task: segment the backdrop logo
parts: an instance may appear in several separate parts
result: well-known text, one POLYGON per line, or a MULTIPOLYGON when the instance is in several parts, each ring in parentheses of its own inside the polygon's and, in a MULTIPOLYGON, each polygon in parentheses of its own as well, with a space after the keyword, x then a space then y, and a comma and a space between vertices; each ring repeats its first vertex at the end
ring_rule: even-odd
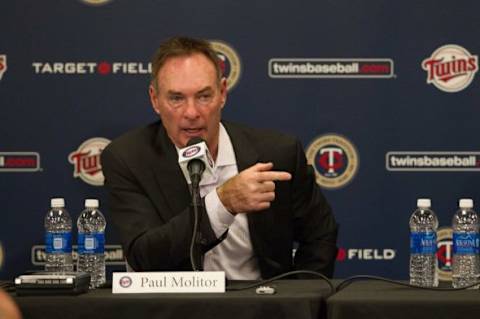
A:
POLYGON ((151 73, 151 63, 135 62, 110 62, 106 61, 94 62, 85 62, 33 62, 32 65, 35 74, 50 74, 73 75, 89 75, 93 74, 108 75, 112 74, 117 75, 142 75, 151 73))
POLYGON ((0 152, 0 172, 36 172, 41 170, 40 163, 40 157, 39 153, 33 152, 0 152))
POLYGON ((396 250, 388 248, 384 249, 366 248, 339 248, 336 259, 337 261, 342 262, 346 260, 393 260, 396 256, 396 250))
POLYGON ((0 80, 1 80, 3 76, 7 69, 7 56, 5 55, 0 55, 0 80))
POLYGON ((351 181, 356 174, 359 164, 359 159, 354 145, 347 138, 334 134, 322 135, 316 139, 308 146, 306 154, 308 163, 314 167, 316 174, 316 180, 318 184, 326 188, 332 189, 342 187, 351 181))
POLYGON ((432 56, 422 61, 422 68, 427 71, 427 83, 432 84, 442 91, 454 93, 465 89, 472 81, 478 69, 478 55, 472 55, 463 47, 456 45, 445 45, 433 52, 432 56))
POLYGON ((480 152, 407 152, 388 152, 386 155, 386 169, 389 171, 480 171, 480 152))
POLYGON ((438 274, 439 280, 446 281, 451 281, 452 268, 452 253, 453 249, 452 234, 452 229, 449 227, 442 227, 437 230, 437 252, 436 252, 438 263, 438 274))
POLYGON ((113 0, 79 0, 82 2, 88 5, 95 6, 99 6, 104 5, 112 1, 113 0))
POLYGON ((272 78, 390 78, 394 77, 394 62, 390 59, 365 59, 359 58, 355 59, 325 58, 273 58, 269 60, 268 67, 269 76, 272 78))
POLYGON ((227 89, 230 90, 238 83, 241 73, 241 64, 239 56, 235 50, 229 45, 224 42, 214 40, 209 42, 217 53, 222 63, 221 67, 225 76, 227 80, 227 89))
POLYGON ((69 154, 69 162, 74 165, 74 177, 79 178, 90 185, 99 186, 103 185, 104 181, 100 159, 100 155, 103 150, 110 142, 110 140, 103 138, 91 138, 80 145, 77 150, 69 154))

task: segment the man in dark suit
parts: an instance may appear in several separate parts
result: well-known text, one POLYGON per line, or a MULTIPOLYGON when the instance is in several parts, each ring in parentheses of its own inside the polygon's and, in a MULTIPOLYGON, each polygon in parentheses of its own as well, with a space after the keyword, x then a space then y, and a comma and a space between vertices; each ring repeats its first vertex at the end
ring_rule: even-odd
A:
POLYGON ((161 45, 153 59, 152 78, 149 93, 153 108, 162 121, 127 133, 112 142, 102 153, 102 165, 106 185, 110 193, 109 201, 111 217, 121 236, 129 265, 137 271, 168 270, 190 270, 189 251, 193 226, 190 190, 178 164, 178 150, 186 146, 190 138, 199 137, 205 139, 216 165, 214 176, 200 182, 200 191, 203 205, 200 210, 199 232, 195 244, 201 256, 201 266, 206 270, 224 270, 228 279, 255 279, 266 278, 295 269, 304 269, 317 271, 332 277, 336 250, 337 227, 329 205, 316 184, 313 170, 307 166, 302 146, 295 138, 270 131, 254 129, 221 120, 221 112, 227 97, 226 81, 222 74, 217 55, 206 41, 189 38, 172 38, 161 45), (299 243, 294 259, 292 252, 294 242, 299 243))

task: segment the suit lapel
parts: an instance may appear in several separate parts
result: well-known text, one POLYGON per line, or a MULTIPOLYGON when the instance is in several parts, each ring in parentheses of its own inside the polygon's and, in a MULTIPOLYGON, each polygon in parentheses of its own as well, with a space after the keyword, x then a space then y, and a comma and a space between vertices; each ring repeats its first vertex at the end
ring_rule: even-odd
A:
POLYGON ((228 122, 222 122, 227 131, 232 143, 234 150, 237 163, 238 171, 240 172, 245 169, 257 163, 259 158, 257 153, 252 146, 250 142, 240 128, 233 124, 228 122))
POLYGON ((175 147, 171 141, 162 125, 160 125, 154 141, 154 145, 157 156, 154 157, 155 160, 151 163, 151 167, 160 190, 169 209, 162 213, 166 219, 170 219, 185 208, 191 202, 191 196, 188 185, 178 164, 178 155, 175 147))

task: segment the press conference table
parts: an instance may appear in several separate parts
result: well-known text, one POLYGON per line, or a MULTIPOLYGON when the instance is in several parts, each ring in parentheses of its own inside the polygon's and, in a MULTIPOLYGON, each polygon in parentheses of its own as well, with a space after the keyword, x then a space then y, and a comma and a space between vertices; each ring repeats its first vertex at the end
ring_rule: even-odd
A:
MULTIPOLYGON (((311 319, 362 319, 385 318, 389 319, 470 318, 477 317, 480 312, 480 290, 447 291, 432 291, 416 289, 375 281, 366 281, 354 282, 340 291, 330 296, 329 287, 325 282, 318 280, 281 280, 274 283, 277 293, 273 295, 257 295, 254 289, 239 291, 229 291, 223 294, 111 294, 111 289, 99 289, 77 296, 32 296, 14 297, 22 312, 25 319, 47 318, 51 319, 78 318, 113 318, 117 319, 130 318, 138 319, 149 318, 171 318, 182 319, 186 318, 243 319, 257 318, 266 319, 311 319)), ((234 282, 233 287, 246 284, 241 282, 234 282)))
MULTIPOLYGON (((104 319, 111 318, 119 319, 126 318, 135 319, 160 318, 164 319, 171 318, 182 319, 186 318, 243 319, 255 318, 272 319, 292 318, 311 319, 325 318, 326 312, 325 301, 330 292, 327 284, 320 280, 280 280, 271 285, 275 287, 277 292, 273 295, 257 295, 254 289, 239 291, 229 291, 223 294, 216 293, 206 294, 112 294, 110 289, 99 289, 77 296, 14 296, 15 300, 19 306, 25 319, 47 318, 52 319, 72 319, 79 318, 104 319)), ((237 287, 246 283, 236 282, 231 285, 237 287)))
POLYGON ((362 281, 353 283, 327 299, 328 319, 371 319, 375 318, 396 319, 431 319, 445 318, 451 319, 476 318, 480 313, 480 290, 444 291, 433 291, 410 288, 377 281, 362 281))

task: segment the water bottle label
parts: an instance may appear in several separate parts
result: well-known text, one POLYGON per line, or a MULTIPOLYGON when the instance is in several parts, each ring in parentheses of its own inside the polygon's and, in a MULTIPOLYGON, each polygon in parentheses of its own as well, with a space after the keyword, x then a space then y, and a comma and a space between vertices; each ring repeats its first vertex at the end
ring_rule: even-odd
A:
POLYGON ((480 239, 479 238, 479 234, 475 232, 460 233, 454 232, 453 235, 453 253, 462 255, 463 254, 479 254, 480 249, 478 248, 480 247, 479 243, 480 239))
POLYGON ((412 232, 410 236, 410 249, 411 253, 416 254, 432 254, 436 252, 436 232, 412 232))
POLYGON ((78 252, 81 254, 93 254, 104 253, 104 249, 105 239, 104 233, 95 233, 89 234, 80 233, 78 236, 78 252))
POLYGON ((46 253, 71 253, 72 251, 71 236, 71 232, 58 233, 52 232, 46 232, 45 237, 46 249, 46 253))

